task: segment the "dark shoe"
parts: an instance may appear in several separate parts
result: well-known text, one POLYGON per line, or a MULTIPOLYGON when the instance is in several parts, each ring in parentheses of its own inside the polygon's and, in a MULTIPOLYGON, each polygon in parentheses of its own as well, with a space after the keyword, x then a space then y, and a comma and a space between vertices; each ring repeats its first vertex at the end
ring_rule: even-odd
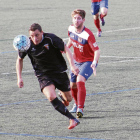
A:
POLYGON ((102 19, 100 14, 101 24, 103 27, 105 25, 105 21, 103 17, 102 19))
POLYGON ((101 37, 101 35, 102 31, 97 31, 97 37, 101 37))

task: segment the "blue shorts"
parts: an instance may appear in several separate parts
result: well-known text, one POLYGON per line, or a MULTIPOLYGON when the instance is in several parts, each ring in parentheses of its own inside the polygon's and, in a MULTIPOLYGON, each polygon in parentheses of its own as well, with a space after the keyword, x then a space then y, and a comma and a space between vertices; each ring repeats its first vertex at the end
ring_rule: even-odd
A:
POLYGON ((96 15, 100 10, 100 2, 92 2, 91 5, 91 11, 92 15, 96 15))
POLYGON ((108 9, 108 0, 102 0, 100 3, 100 8, 104 7, 108 9))
MULTIPOLYGON (((90 61, 79 63, 75 61, 75 65, 79 68, 79 75, 83 75, 81 76, 85 77, 86 80, 92 75, 93 71, 93 69, 91 67, 92 62, 90 61)), ((78 75, 74 75, 70 70, 70 81, 72 82, 76 82, 77 76, 78 75)))

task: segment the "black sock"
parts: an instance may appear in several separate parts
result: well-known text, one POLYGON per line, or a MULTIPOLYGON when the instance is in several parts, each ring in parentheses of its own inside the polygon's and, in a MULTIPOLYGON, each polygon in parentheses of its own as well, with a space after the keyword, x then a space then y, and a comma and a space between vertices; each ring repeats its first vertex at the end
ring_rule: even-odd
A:
POLYGON ((51 102, 53 106, 56 110, 70 119, 75 119, 75 118, 68 110, 62 102, 56 97, 52 102, 51 100, 51 102))

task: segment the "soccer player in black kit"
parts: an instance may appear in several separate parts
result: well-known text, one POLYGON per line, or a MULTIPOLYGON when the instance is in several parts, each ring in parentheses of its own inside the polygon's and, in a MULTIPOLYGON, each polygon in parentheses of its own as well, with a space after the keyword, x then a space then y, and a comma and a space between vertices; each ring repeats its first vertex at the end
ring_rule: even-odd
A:
POLYGON ((24 84, 23 83, 22 76, 23 60, 26 55, 28 55, 31 61, 35 74, 38 79, 40 85, 40 89, 51 103, 56 110, 70 119, 70 124, 67 129, 72 129, 80 123, 68 110, 64 104, 57 98, 55 90, 56 88, 60 91, 64 101, 69 102, 72 100, 72 96, 70 90, 70 82, 67 73, 66 74, 67 67, 65 59, 63 57, 61 52, 65 52, 71 68, 73 72, 77 75, 79 71, 79 70, 74 64, 72 54, 70 50, 69 49, 61 39, 55 35, 50 33, 44 33, 40 25, 36 23, 35 23, 30 26, 29 31, 30 39, 31 41, 31 45, 27 52, 21 52, 17 53, 19 54, 16 62, 17 80, 17 84, 19 88, 22 88, 24 84))

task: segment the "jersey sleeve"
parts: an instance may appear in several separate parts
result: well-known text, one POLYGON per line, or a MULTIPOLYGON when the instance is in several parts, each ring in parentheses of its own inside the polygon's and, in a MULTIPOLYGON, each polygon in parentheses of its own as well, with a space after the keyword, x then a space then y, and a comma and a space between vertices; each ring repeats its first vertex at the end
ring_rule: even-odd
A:
POLYGON ((19 52, 18 50, 18 54, 20 58, 24 58, 27 54, 26 52, 19 52))
POLYGON ((95 38, 93 34, 91 34, 88 39, 88 42, 93 51, 99 50, 99 48, 96 42, 95 38))
POLYGON ((57 48, 61 51, 64 51, 65 44, 62 39, 57 36, 53 34, 52 41, 53 46, 57 48))

